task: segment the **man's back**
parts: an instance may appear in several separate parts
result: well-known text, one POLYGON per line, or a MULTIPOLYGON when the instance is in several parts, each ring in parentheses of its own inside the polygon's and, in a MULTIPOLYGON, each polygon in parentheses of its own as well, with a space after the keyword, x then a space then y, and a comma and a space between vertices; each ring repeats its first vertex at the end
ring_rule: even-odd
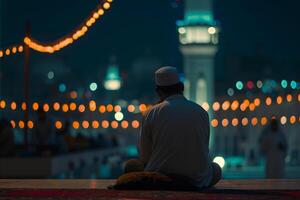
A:
POLYGON ((150 171, 156 171, 188 176, 193 178, 207 175, 209 168, 208 162, 209 122, 207 112, 198 105, 185 99, 182 95, 173 95, 160 104, 156 105, 147 112, 144 117, 141 135, 141 146, 145 149, 142 149, 142 156, 147 164, 145 170, 150 171))

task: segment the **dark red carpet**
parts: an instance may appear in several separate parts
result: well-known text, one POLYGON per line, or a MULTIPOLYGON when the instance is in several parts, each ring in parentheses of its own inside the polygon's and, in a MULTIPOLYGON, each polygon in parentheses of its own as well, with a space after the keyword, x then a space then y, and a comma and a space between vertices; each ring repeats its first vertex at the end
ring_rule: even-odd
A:
POLYGON ((55 199, 109 199, 113 200, 116 199, 125 199, 129 200, 138 199, 156 199, 179 200, 185 199, 196 200, 214 200, 212 199, 237 200, 249 199, 252 200, 279 200, 284 199, 288 200, 293 199, 300 199, 300 190, 233 190, 229 189, 221 190, 212 190, 200 192, 185 192, 163 191, 121 191, 117 190, 95 189, 2 189, 0 192, 0 199, 6 199, 10 200, 15 199, 46 199, 50 200, 55 199))

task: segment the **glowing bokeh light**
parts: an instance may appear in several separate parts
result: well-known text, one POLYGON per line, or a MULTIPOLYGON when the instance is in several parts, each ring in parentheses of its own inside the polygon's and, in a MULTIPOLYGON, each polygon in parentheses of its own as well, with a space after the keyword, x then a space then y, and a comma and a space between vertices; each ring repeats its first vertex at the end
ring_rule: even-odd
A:
POLYGON ((128 121, 125 120, 121 122, 121 126, 123 129, 127 129, 129 125, 128 121))
POLYGON ((89 85, 91 86, 89 86, 91 91, 95 91, 99 88, 98 87, 97 83, 94 82, 89 85))
POLYGON ((123 113, 121 112, 117 112, 117 114, 116 112, 114 116, 115 120, 120 121, 122 121, 124 117, 123 113))
POLYGON ((239 80, 236 84, 236 88, 239 90, 242 90, 243 88, 243 83, 240 81, 239 80))
POLYGON ((246 118, 243 118, 242 120, 242 124, 243 126, 247 126, 249 122, 250 121, 246 118))
POLYGON ((88 129, 89 127, 89 122, 85 120, 82 122, 82 126, 84 129, 88 129))
POLYGON ((218 125, 218 120, 217 119, 213 119, 211 122, 211 126, 213 127, 217 127, 218 125))
POLYGON ((92 122, 92 126, 94 129, 98 129, 99 127, 99 122, 95 120, 93 121, 92 122))
POLYGON ((12 110, 16 110, 17 109, 17 105, 16 102, 12 102, 11 104, 11 108, 12 110))
POLYGON ((96 102, 93 100, 92 99, 89 103, 89 107, 90 111, 94 112, 95 110, 96 112, 97 107, 96 102))
POLYGON ((214 111, 218 111, 220 108, 220 103, 216 102, 214 102, 212 107, 214 111))
POLYGON ((281 124, 284 125, 287 123, 287 117, 286 116, 282 116, 280 119, 281 124))
POLYGON ((111 122, 111 126, 113 129, 117 129, 119 125, 117 121, 113 121, 111 122))
POLYGON ((61 129, 63 125, 61 121, 56 121, 55 124, 56 129, 61 129))
POLYGON ((227 120, 226 118, 222 120, 222 125, 223 127, 227 127, 229 124, 228 118, 227 120))
POLYGON ((106 106, 102 105, 100 106, 99 107, 99 112, 101 113, 105 113, 106 111, 106 106))
POLYGON ((75 129, 79 129, 80 125, 81 124, 77 121, 74 121, 72 124, 73 128, 75 129))
POLYGON ((132 127, 136 129, 137 128, 139 128, 139 124, 140 126, 139 121, 135 120, 133 121, 132 122, 132 127))
MULTIPOLYGON (((133 105, 129 105, 128 108, 128 112, 134 112, 135 110, 135 106, 133 105)), ((300 98, 300 95, 299 96, 300 98)))
POLYGON ((224 157, 218 156, 214 158, 213 161, 213 162, 217 164, 222 168, 224 168, 224 167, 226 163, 225 164, 225 159, 223 158, 224 157))
POLYGON ((109 122, 107 120, 103 120, 101 124, 104 129, 107 129, 109 126, 109 122))

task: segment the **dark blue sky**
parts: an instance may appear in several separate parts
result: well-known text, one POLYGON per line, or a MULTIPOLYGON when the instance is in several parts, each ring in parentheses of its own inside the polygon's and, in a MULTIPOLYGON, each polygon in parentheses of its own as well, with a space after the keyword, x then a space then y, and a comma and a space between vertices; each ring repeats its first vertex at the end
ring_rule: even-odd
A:
MULTIPOLYGON (((99 23, 94 26, 86 36, 73 45, 54 55, 44 55, 34 52, 31 59, 33 68, 37 68, 39 63, 45 60, 59 60, 71 73, 70 81, 75 80, 80 84, 86 84, 85 80, 99 79, 103 76, 111 55, 116 55, 122 71, 127 71, 131 66, 133 61, 139 57, 144 56, 147 52, 160 60, 162 64, 169 64, 182 68, 182 58, 178 48, 178 39, 175 22, 183 16, 183 4, 181 0, 177 1, 179 5, 178 9, 173 7, 175 0, 159 0, 147 1, 133 0, 129 1, 115 0, 112 8, 99 23)), ((300 67, 298 52, 298 47, 300 43, 298 18, 300 19, 299 9, 300 3, 294 0, 283 1, 279 0, 231 0, 221 1, 215 0, 214 10, 216 18, 221 23, 220 50, 216 58, 216 75, 218 80, 230 82, 234 80, 234 75, 240 73, 246 78, 259 78, 266 75, 280 79, 289 77, 299 79, 299 74, 295 73, 300 67), (271 68, 267 73, 256 73, 261 65, 252 68, 243 66, 255 66, 255 63, 263 63, 271 68), (248 72, 244 76, 243 71, 248 72)), ((28 19, 31 24, 31 33, 33 37, 43 42, 50 42, 59 38, 77 27, 89 14, 95 7, 99 1, 95 0, 63 0, 42 1, 30 0, 25 1, 13 0, 2 0, 4 4, 3 20, 4 26, 3 47, 22 40, 24 35, 25 23, 28 19)), ((16 57, 17 59, 9 58, 3 61, 6 69, 10 68, 22 72, 22 57, 16 57)))

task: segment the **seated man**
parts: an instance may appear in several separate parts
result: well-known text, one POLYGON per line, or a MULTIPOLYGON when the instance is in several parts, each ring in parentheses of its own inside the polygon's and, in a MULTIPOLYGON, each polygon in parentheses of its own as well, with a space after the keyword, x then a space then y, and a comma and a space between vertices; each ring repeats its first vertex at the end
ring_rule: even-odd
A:
POLYGON ((156 91, 161 100, 159 104, 155 105, 144 113, 140 135, 140 161, 128 161, 125 167, 125 172, 136 171, 141 171, 143 165, 145 171, 158 172, 175 177, 185 177, 193 183, 198 188, 205 188, 216 184, 221 179, 221 169, 217 164, 213 163, 209 160, 209 140, 210 134, 209 127, 210 127, 208 114, 201 106, 186 99, 183 95, 184 85, 180 82, 177 70, 173 67, 162 67, 155 72, 156 91))

